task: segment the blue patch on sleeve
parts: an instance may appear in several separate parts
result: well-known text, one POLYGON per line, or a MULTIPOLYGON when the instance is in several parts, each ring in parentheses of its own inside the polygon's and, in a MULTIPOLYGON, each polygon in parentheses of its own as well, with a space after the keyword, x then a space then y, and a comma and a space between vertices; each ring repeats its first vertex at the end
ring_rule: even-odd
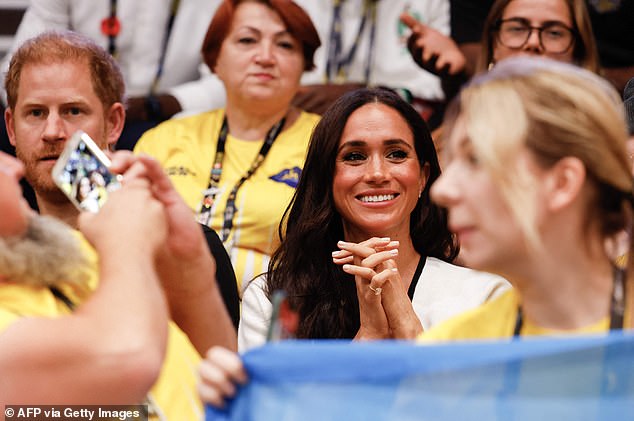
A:
POLYGON ((293 188, 296 188, 298 184, 301 175, 302 169, 296 166, 290 169, 285 169, 274 175, 268 178, 275 181, 284 183, 293 188))

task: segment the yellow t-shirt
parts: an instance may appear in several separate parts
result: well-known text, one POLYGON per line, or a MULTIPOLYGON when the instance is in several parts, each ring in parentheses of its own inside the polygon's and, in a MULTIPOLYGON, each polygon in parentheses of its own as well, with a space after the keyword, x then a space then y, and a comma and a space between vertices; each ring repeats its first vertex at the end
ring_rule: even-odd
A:
MULTIPOLYGON (((238 190, 236 201, 236 213, 233 220, 233 228, 225 244, 231 257, 239 287, 261 273, 266 272, 270 255, 279 244, 278 228, 281 218, 293 195, 303 167, 312 130, 319 120, 319 115, 303 112, 292 125, 279 134, 264 161, 257 170, 238 190)), ((219 134, 224 116, 224 108, 188 117, 167 121, 146 132, 136 144, 135 153, 145 153, 157 159, 170 177, 176 189, 195 213, 199 211, 204 189, 208 187, 219 134)), ((228 195, 241 177, 248 171, 264 141, 246 141, 227 135, 218 195, 211 209, 212 217, 209 226, 219 234, 222 227, 228 195)))
MULTIPOLYGON (((196 392, 197 367, 200 362, 200 357, 188 338, 174 323, 170 321, 169 326, 167 351, 159 377, 149 393, 149 397, 156 404, 157 410, 163 417, 150 417, 151 420, 193 420, 202 419, 202 405, 196 392)), ((0 336, 13 323, 23 317, 40 317, 55 318, 70 314, 71 310, 46 287, 34 287, 9 283, 0 283, 0 336)), ((88 298, 98 283, 97 257, 94 249, 82 238, 82 248, 89 258, 93 269, 86 288, 68 284, 59 285, 58 289, 77 306, 88 298)))
MULTIPOLYGON (((519 305, 519 297, 516 291, 511 289, 498 297, 474 309, 452 318, 423 333, 417 338, 420 343, 473 339, 492 339, 513 337, 519 305)), ((588 334, 605 332, 609 330, 609 318, 606 317, 591 325, 572 331, 561 331, 543 328, 536 325, 525 319, 520 332, 520 336, 553 336, 567 334, 588 334)))

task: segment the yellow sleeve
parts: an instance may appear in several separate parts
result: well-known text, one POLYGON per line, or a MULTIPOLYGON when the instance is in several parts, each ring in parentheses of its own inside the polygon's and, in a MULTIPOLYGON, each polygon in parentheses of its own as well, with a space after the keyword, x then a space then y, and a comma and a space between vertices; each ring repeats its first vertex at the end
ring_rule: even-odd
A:
POLYGON ((133 151, 135 155, 142 154, 150 155, 160 161, 161 161, 161 150, 161 146, 165 146, 160 141, 161 138, 170 137, 171 131, 170 125, 162 123, 161 124, 144 132, 143 134, 136 144, 133 151))
POLYGON ((427 343, 476 339, 492 339, 508 337, 512 335, 517 313, 518 303, 518 297, 514 290, 510 289, 496 298, 487 302, 480 306, 452 318, 420 334, 417 340, 419 344, 427 343))

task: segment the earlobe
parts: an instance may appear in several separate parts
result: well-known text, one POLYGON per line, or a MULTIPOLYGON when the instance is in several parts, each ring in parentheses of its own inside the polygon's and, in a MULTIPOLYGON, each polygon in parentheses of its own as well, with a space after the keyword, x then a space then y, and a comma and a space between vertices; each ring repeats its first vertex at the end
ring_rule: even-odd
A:
POLYGON ((577 200, 583 188, 586 178, 586 171, 585 166, 582 161, 574 157, 567 157, 558 161, 549 171, 547 183, 548 206, 551 210, 556 211, 566 207, 577 200))
POLYGON ((418 197, 420 198, 426 186, 429 179, 430 170, 430 166, 429 163, 425 163, 421 169, 421 184, 419 187, 419 193, 418 197))

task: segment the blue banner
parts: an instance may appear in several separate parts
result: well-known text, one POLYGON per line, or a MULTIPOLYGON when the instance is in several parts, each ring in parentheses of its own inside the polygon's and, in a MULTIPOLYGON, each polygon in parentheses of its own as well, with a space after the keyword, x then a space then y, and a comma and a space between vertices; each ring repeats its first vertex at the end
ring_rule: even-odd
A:
POLYGON ((242 357, 251 380, 222 411, 208 407, 206 413, 208 421, 217 420, 452 420, 634 420, 634 335, 620 332, 598 337, 578 337, 563 339, 535 339, 426 345, 398 342, 353 343, 340 341, 289 341, 265 346, 247 353, 242 357))

